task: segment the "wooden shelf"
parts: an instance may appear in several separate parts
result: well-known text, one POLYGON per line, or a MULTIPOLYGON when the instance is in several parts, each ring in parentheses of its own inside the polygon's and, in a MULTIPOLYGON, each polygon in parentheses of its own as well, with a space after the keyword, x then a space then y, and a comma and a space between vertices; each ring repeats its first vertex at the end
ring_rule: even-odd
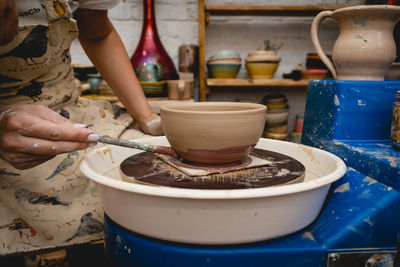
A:
POLYGON ((225 79, 207 78, 206 81, 206 85, 210 87, 307 87, 309 82, 308 78, 296 81, 289 79, 225 79))
POLYGON ((336 5, 324 6, 305 5, 299 6, 278 6, 274 5, 270 6, 260 6, 238 5, 205 5, 205 10, 206 14, 216 16, 316 16, 319 12, 329 10, 334 10, 338 8, 345 7, 343 6, 336 5))
POLYGON ((263 5, 259 6, 253 5, 221 5, 205 4, 205 0, 198 0, 199 14, 199 81, 200 101, 206 101, 207 94, 210 93, 209 87, 238 87, 243 86, 264 87, 279 86, 281 87, 308 86, 308 80, 296 81, 279 79, 263 80, 237 79, 230 80, 222 79, 206 79, 205 47, 206 31, 206 26, 209 21, 211 16, 263 16, 312 17, 316 16, 319 12, 333 10, 344 7, 346 6, 339 5, 323 5, 319 6, 313 5, 286 5, 273 5, 269 6, 263 5))

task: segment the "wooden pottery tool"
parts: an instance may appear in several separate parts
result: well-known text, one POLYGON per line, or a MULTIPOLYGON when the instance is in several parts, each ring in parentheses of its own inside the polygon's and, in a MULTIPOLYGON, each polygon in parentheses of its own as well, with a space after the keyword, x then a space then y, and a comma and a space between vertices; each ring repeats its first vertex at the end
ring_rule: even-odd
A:
POLYGON ((153 152, 161 154, 166 154, 178 159, 179 158, 178 154, 174 151, 172 147, 162 146, 158 146, 149 144, 145 144, 132 141, 125 140, 121 140, 119 139, 106 136, 101 136, 98 141, 98 142, 115 145, 120 146, 142 150, 149 152, 153 152))

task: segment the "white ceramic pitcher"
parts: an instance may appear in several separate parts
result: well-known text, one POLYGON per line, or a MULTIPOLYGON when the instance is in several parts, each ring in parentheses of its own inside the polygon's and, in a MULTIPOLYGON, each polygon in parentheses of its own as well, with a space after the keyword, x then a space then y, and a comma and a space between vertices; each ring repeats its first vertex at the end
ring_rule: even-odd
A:
POLYGON ((378 5, 367 5, 363 6, 356 6, 341 8, 334 11, 322 11, 314 18, 311 29, 311 38, 317 53, 321 59, 332 73, 335 79, 340 80, 384 80, 385 75, 392 64, 396 56, 396 47, 393 35, 393 30, 396 23, 400 18, 400 6, 378 5), (332 52, 332 57, 333 63, 326 55, 321 47, 318 37, 318 31, 320 23, 327 18, 331 18, 335 20, 339 23, 340 32, 339 36, 334 45, 332 52))

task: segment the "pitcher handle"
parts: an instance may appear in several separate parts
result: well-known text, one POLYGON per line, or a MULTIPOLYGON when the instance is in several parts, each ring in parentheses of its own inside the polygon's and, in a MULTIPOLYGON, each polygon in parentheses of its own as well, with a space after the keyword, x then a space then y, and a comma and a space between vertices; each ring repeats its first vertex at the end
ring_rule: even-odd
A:
POLYGON ((320 24, 325 18, 330 17, 333 12, 334 11, 322 11, 315 17, 312 23, 311 30, 311 36, 312 42, 317 53, 323 62, 331 72, 335 80, 337 75, 336 70, 333 63, 332 62, 327 56, 323 50, 320 44, 318 36, 318 32, 320 24))
POLYGON ((155 63, 155 67, 157 72, 157 79, 155 80, 159 81, 163 79, 163 68, 161 64, 157 63, 156 65, 155 63))

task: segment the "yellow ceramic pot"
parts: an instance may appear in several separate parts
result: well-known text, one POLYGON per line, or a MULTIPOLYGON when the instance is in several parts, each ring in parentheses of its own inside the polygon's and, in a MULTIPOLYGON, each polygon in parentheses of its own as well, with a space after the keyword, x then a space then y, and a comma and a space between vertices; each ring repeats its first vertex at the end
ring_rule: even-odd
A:
POLYGON ((277 102, 279 103, 274 103, 266 104, 266 105, 269 111, 270 110, 274 110, 283 109, 287 107, 287 103, 285 102, 277 102))
POLYGON ((255 79, 267 79, 272 78, 276 71, 278 67, 281 57, 277 56, 276 51, 262 50, 260 51, 254 51, 248 54, 246 61, 246 68, 248 72, 250 78, 255 79))
POLYGON ((272 78, 278 67, 278 63, 246 63, 246 68, 248 72, 250 78, 255 79, 268 79, 272 78))
POLYGON ((229 64, 220 63, 222 64, 216 63, 208 63, 207 66, 208 69, 211 77, 214 78, 223 78, 221 79, 228 78, 236 78, 237 75, 241 67, 241 64, 235 64, 227 63, 229 64))

